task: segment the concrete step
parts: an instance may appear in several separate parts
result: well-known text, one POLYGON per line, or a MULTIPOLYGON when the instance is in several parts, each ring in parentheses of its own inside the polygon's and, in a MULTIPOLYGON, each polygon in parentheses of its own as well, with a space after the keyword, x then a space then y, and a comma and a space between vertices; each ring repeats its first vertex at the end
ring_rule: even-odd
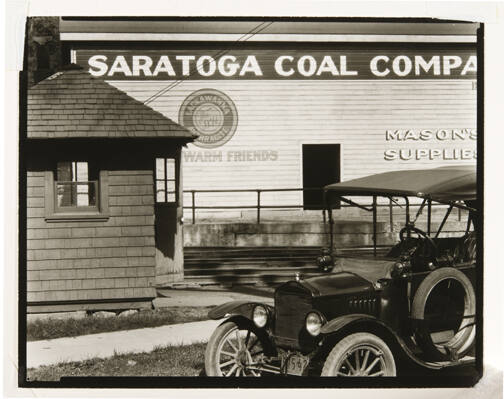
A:
MULTIPOLYGON (((300 247, 280 246, 278 247, 184 247, 184 253, 189 255, 202 254, 206 255, 210 253, 249 254, 265 253, 273 255, 278 254, 288 254, 311 253, 318 254, 325 246, 304 246, 300 247)), ((361 246, 350 246, 338 249, 342 251, 361 251, 372 250, 372 246, 368 245, 364 246, 360 245, 361 246)), ((385 248, 391 246, 383 245, 378 245, 377 248, 385 248)))
POLYGON ((210 256, 206 257, 202 256, 197 258, 185 258, 186 262, 193 264, 199 262, 226 262, 230 261, 247 262, 281 261, 300 260, 313 260, 320 255, 320 252, 315 254, 292 256, 269 256, 262 254, 255 256, 252 253, 247 256, 210 256))
POLYGON ((238 247, 184 247, 184 255, 186 259, 214 256, 219 258, 226 257, 258 256, 279 257, 306 255, 318 255, 323 247, 238 247))
MULTIPOLYGON (((303 277, 321 275, 316 265, 316 257, 321 254, 321 247, 244 247, 240 248, 204 247, 193 248, 186 248, 184 267, 185 271, 184 284, 207 285, 235 285, 252 284, 269 285, 282 283, 295 278, 296 273, 301 273, 303 277)), ((342 249, 341 253, 346 255, 369 256, 373 254, 373 247, 355 247, 342 249)), ((383 254, 389 251, 389 246, 377 247, 377 254, 383 254)))
POLYGON ((280 275, 285 274, 294 276, 297 273, 318 273, 319 269, 315 266, 307 266, 305 267, 299 267, 295 268, 291 267, 271 267, 238 269, 226 268, 200 269, 191 269, 184 272, 184 276, 197 276, 201 277, 210 276, 234 275, 245 276, 258 276, 268 274, 280 275))
POLYGON ((184 265, 186 270, 194 270, 199 269, 203 270, 214 269, 223 269, 227 268, 231 270, 236 269, 242 270, 243 269, 266 269, 274 267, 280 268, 291 267, 297 268, 305 266, 315 265, 317 259, 313 258, 302 260, 288 260, 284 261, 268 260, 257 261, 251 260, 246 261, 242 260, 230 260, 225 262, 213 261, 187 263, 184 265))
MULTIPOLYGON (((291 280, 295 279, 295 274, 290 272, 284 273, 277 272, 273 274, 249 275, 251 276, 244 275, 228 274, 212 276, 185 276, 185 283, 200 285, 241 285, 248 284, 269 285, 282 283, 291 280)), ((303 278, 306 278, 319 275, 322 273, 309 273, 303 274, 303 278)))
POLYGON ((312 256, 317 256, 321 253, 322 249, 314 251, 298 252, 284 251, 286 252, 276 252, 268 253, 259 249, 255 251, 246 252, 228 251, 214 251, 212 250, 195 253, 189 253, 185 252, 185 258, 190 260, 195 259, 206 259, 210 258, 214 259, 216 258, 220 259, 233 258, 269 258, 267 259, 276 258, 294 258, 312 256))
MULTIPOLYGON (((294 249, 289 247, 266 248, 262 247, 237 249, 238 248, 184 248, 184 257, 186 264, 192 264, 201 261, 224 262, 229 261, 260 262, 274 260, 282 261, 299 260, 315 260, 321 253, 323 247, 309 247, 305 249, 299 248, 294 249)), ((369 254, 373 252, 373 247, 351 247, 347 248, 338 249, 340 253, 351 255, 369 254)), ((377 246, 377 253, 387 252, 391 246, 377 246)))

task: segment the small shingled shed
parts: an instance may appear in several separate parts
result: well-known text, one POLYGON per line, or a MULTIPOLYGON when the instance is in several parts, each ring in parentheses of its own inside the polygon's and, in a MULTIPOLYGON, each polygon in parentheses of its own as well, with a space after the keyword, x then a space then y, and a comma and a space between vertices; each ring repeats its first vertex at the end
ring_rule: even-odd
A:
POLYGON ((195 138, 193 133, 145 105, 79 67, 73 65, 42 81, 28 90, 27 113, 27 137, 23 139, 26 164, 27 202, 27 298, 28 312, 83 310, 113 310, 151 306, 151 300, 156 296, 155 287, 183 279, 181 153, 181 147, 195 138))

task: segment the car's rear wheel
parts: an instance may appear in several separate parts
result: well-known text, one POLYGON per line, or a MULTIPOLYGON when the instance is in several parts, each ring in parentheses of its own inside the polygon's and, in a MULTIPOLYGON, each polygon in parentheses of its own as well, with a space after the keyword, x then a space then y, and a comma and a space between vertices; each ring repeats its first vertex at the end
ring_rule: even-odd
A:
POLYGON ((381 339, 375 335, 369 333, 362 332, 349 335, 336 344, 325 361, 321 376, 365 377, 396 376, 396 368, 393 355, 386 343, 381 339))
POLYGON ((261 335, 253 326, 244 324, 240 325, 233 321, 227 321, 216 328, 207 345, 205 355, 205 370, 207 376, 217 376, 232 377, 247 376, 256 377, 261 375, 261 371, 258 368, 258 363, 265 350, 266 343, 257 336, 261 335))

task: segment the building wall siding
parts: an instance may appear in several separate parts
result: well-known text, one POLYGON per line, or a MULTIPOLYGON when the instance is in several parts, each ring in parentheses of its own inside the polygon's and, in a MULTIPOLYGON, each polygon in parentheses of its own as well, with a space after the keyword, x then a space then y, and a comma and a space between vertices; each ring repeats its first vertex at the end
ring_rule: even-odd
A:
POLYGON ((155 273, 154 215, 153 174, 148 170, 109 170, 108 186, 110 218, 104 222, 77 221, 73 222, 49 222, 45 221, 44 171, 27 171, 27 302, 39 302, 85 300, 108 300, 115 299, 119 301, 151 297, 155 297, 154 281, 155 273))
MULTIPOLYGON (((232 79, 228 80, 182 81, 112 81, 108 82, 140 101, 144 101, 164 88, 172 85, 171 89, 148 104, 171 119, 177 120, 181 104, 188 95, 199 89, 210 88, 224 92, 234 103, 238 113, 238 127, 232 139, 222 146, 214 149, 202 149, 190 143, 183 152, 184 190, 302 187, 302 144, 327 143, 341 144, 341 177, 343 181, 389 170, 433 167, 470 162, 475 160, 385 160, 384 153, 387 149, 476 149, 476 140, 409 140, 405 142, 386 140, 386 130, 431 130, 476 129, 476 93, 474 80, 361 80, 350 81, 332 80, 252 81, 232 79), (275 151, 278 159, 265 161, 241 161, 238 154, 243 151, 275 151), (200 153, 209 155, 213 161, 194 161, 194 155, 200 153)), ((255 205, 256 193, 209 193, 197 195, 197 205, 255 205)), ((302 204, 302 194, 297 192, 262 193, 262 204, 276 205, 302 204)), ((191 197, 187 193, 184 199, 186 205, 191 206, 191 197)))

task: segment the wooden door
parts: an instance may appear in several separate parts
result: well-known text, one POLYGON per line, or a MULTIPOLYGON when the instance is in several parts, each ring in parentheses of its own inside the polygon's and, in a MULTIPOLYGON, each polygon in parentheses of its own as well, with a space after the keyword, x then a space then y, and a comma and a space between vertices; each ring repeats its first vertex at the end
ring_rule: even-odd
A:
MULTIPOLYGON (((303 188, 319 188, 321 189, 305 191, 303 196, 304 202, 304 209, 311 210, 318 210, 323 209, 323 192, 321 188, 329 184, 335 183, 340 181, 340 144, 303 144, 302 150, 303 152, 303 188)), ((336 203, 332 206, 338 206, 336 203)))
POLYGON ((181 175, 180 168, 180 151, 177 156, 173 158, 156 158, 154 174, 155 174, 155 227, 156 261, 156 285, 161 286, 182 281, 184 277, 183 243, 182 220, 183 213, 182 204, 182 196, 180 180, 181 175))

